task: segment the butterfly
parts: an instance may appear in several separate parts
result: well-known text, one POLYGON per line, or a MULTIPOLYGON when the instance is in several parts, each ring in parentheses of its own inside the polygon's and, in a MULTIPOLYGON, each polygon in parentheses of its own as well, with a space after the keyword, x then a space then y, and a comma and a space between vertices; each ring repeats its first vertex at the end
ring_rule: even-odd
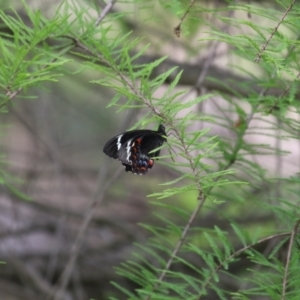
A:
POLYGON ((103 152, 110 157, 120 160, 125 167, 126 172, 130 171, 135 174, 143 175, 147 173, 149 169, 153 168, 154 162, 153 158, 159 156, 160 150, 150 153, 153 150, 161 146, 166 140, 166 135, 165 128, 161 123, 157 131, 151 130, 139 130, 127 131, 116 136, 110 139, 105 145, 103 149, 103 152))

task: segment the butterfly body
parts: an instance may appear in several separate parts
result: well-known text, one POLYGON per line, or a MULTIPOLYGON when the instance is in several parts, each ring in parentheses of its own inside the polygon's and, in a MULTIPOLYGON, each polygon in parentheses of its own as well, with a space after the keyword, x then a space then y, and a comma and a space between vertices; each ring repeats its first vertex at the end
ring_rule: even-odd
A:
POLYGON ((157 131, 149 130, 138 130, 128 131, 118 135, 109 140, 104 147, 103 152, 109 156, 115 159, 119 159, 125 167, 126 172, 130 171, 135 174, 143 175, 147 173, 149 169, 153 168, 154 162, 153 157, 159 156, 160 150, 150 153, 149 152, 161 146, 166 140, 165 135, 166 135, 164 126, 160 125, 157 131))

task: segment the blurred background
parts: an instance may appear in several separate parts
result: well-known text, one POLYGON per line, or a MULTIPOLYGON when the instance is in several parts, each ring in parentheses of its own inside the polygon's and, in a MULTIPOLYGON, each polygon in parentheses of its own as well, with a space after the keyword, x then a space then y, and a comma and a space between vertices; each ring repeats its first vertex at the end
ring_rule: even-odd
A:
MULTIPOLYGON (((82 238, 77 260, 64 299, 107 299, 110 295, 125 300, 109 282, 115 281, 132 291, 135 287, 133 283, 116 274, 114 268, 127 259, 135 259, 131 253, 140 251, 133 243, 145 244, 149 234, 139 223, 153 224, 158 226, 164 222, 156 216, 156 212, 183 225, 185 220, 178 219, 166 209, 153 205, 147 195, 164 189, 159 184, 176 178, 179 174, 167 166, 168 160, 155 162, 155 166, 145 177, 126 173, 120 163, 105 156, 102 150, 106 141, 115 135, 129 129, 145 115, 146 109, 135 109, 118 112, 115 107, 106 107, 116 92, 90 82, 103 76, 96 71, 83 68, 80 73, 80 58, 69 55, 70 61, 65 65, 64 74, 58 81, 21 93, 9 108, 9 114, 1 114, 0 148, 3 164, 10 175, 6 180, 10 183, 9 187, 0 187, 0 260, 7 262, 0 267, 0 299, 7 300, 34 299, 51 299, 53 290, 72 254, 72 248, 84 221, 89 216, 91 221, 82 238), (35 96, 25 100, 25 96, 35 96)), ((172 8, 151 1, 147 3, 116 3, 111 13, 123 11, 125 16, 112 25, 125 33, 132 31, 134 36, 144 37, 144 44, 151 43, 144 58, 145 62, 168 54, 168 59, 162 68, 178 65, 186 70, 178 88, 187 90, 181 101, 187 101, 212 90, 222 91, 223 85, 217 82, 210 82, 205 79, 212 76, 231 87, 226 93, 230 99, 234 98, 247 111, 251 108, 244 99, 247 95, 247 90, 243 90, 243 83, 248 80, 240 71, 232 68, 232 64, 252 69, 254 62, 242 61, 231 53, 230 45, 218 42, 199 42, 200 38, 206 36, 204 29, 207 23, 225 32, 237 33, 238 29, 222 23, 212 14, 195 10, 192 17, 202 19, 195 25, 187 24, 179 39, 172 30, 179 22, 181 16, 174 16, 172 8), (240 99, 232 95, 230 89, 240 92, 240 99)), ((252 155, 251 160, 261 166, 270 177, 287 177, 299 173, 299 141, 291 137, 281 140, 281 129, 265 125, 277 120, 271 116, 258 116, 252 123, 253 132, 245 137, 247 143, 266 143, 288 153, 279 158, 275 152, 269 155, 252 155), (261 134, 265 131, 270 135, 267 139, 261 134)), ((209 228, 217 224, 225 230, 230 226, 222 219, 227 207, 231 218, 248 226, 254 223, 268 227, 275 220, 270 212, 258 212, 255 205, 243 205, 237 200, 232 211, 225 204, 217 206, 212 202, 208 203, 205 215, 198 219, 196 225, 209 228)), ((234 141, 236 134, 234 125, 239 119, 232 101, 225 97, 215 96, 208 102, 201 103, 193 110, 219 117, 220 123, 199 122, 192 129, 211 127, 210 134, 234 141)), ((272 193, 274 182, 263 181, 259 179, 244 192, 253 200, 267 199, 272 193)), ((48 1, 26 0, 26 4, 33 9, 40 10, 45 17, 52 17, 62 1, 48 1)), ((249 18, 246 12, 226 10, 226 1, 196 1, 201 7, 225 9, 219 13, 228 18, 238 14, 239 18, 249 18)), ((190 192, 163 201, 192 211, 196 203, 195 193, 190 192)), ((96 18, 99 11, 105 7, 104 1, 78 1, 77 5, 96 18)), ((18 0, 0 4, 8 14, 12 13, 11 7, 27 20, 23 5, 18 0)), ((222 201, 232 199, 232 191, 226 189, 215 193, 215 199, 222 201)), ((247 177, 247 171, 243 165, 237 166, 241 181, 247 177)), ((168 87, 167 82, 156 94, 161 96, 168 87)), ((235 273, 246 266, 242 260, 241 265, 235 264, 235 273)), ((236 289, 234 281, 227 280, 228 289, 236 289)), ((275 7, 275 3, 261 1, 259 5, 275 7)), ((189 2, 177 1, 185 9, 189 2)), ((147 128, 156 129, 158 124, 152 123, 147 128)), ((297 119, 299 115, 290 113, 291 118, 297 119)), ((1 20, 1 32, 6 30, 1 20)), ((274 95, 280 93, 273 88, 274 95)), ((207 162, 216 163, 213 158, 207 162)), ((253 89, 259 90, 256 84, 253 89)))

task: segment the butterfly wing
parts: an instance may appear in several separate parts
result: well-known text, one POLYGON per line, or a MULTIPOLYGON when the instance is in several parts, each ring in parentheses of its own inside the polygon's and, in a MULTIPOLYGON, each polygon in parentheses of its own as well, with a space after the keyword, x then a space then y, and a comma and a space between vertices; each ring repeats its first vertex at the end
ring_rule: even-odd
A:
POLYGON ((157 133, 154 135, 147 135, 142 138, 141 147, 141 152, 145 154, 149 154, 150 157, 154 157, 159 156, 160 150, 154 151, 156 152, 148 153, 159 147, 163 145, 163 144, 166 140, 166 138, 157 133))
POLYGON ((126 153, 126 147, 128 146, 128 142, 132 141, 141 136, 154 131, 150 130, 134 130, 132 131, 128 131, 120 134, 110 139, 105 145, 103 149, 103 152, 110 157, 117 159, 117 158, 122 161, 124 160, 124 150, 126 153), (121 156, 123 159, 120 158, 120 154, 121 156))
POLYGON ((118 136, 111 138, 105 145, 103 149, 103 152, 110 157, 117 159, 118 157, 118 151, 119 137, 123 135, 118 135, 118 136))
POLYGON ((152 168, 154 164, 154 160, 152 158, 159 155, 160 150, 155 151, 157 152, 149 153, 149 152, 162 145, 165 140, 163 137, 156 132, 149 132, 146 134, 142 134, 130 140, 123 146, 121 148, 118 155, 119 159, 125 167, 125 170, 133 172, 135 174, 141 174, 143 175, 147 173, 148 169, 152 168))
POLYGON ((161 125, 157 131, 149 130, 139 130, 129 131, 118 135, 109 140, 106 144, 103 149, 104 153, 111 157, 115 159, 119 159, 125 167, 125 171, 130 171, 136 174, 146 174, 149 168, 150 170, 154 164, 154 160, 150 158, 152 158, 159 155, 160 150, 149 154, 152 150, 161 146, 166 139, 166 138, 162 136, 166 134, 165 133, 163 125, 161 125))

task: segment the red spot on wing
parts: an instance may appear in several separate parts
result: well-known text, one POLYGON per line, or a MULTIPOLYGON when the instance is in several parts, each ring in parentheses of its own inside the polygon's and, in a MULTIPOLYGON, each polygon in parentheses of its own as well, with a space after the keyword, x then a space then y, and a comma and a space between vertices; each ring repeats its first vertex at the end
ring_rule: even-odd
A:
POLYGON ((139 144, 141 144, 143 138, 142 137, 137 139, 134 141, 139 144))
POLYGON ((154 164, 154 160, 150 159, 148 162, 148 167, 151 169, 152 168, 154 164))

